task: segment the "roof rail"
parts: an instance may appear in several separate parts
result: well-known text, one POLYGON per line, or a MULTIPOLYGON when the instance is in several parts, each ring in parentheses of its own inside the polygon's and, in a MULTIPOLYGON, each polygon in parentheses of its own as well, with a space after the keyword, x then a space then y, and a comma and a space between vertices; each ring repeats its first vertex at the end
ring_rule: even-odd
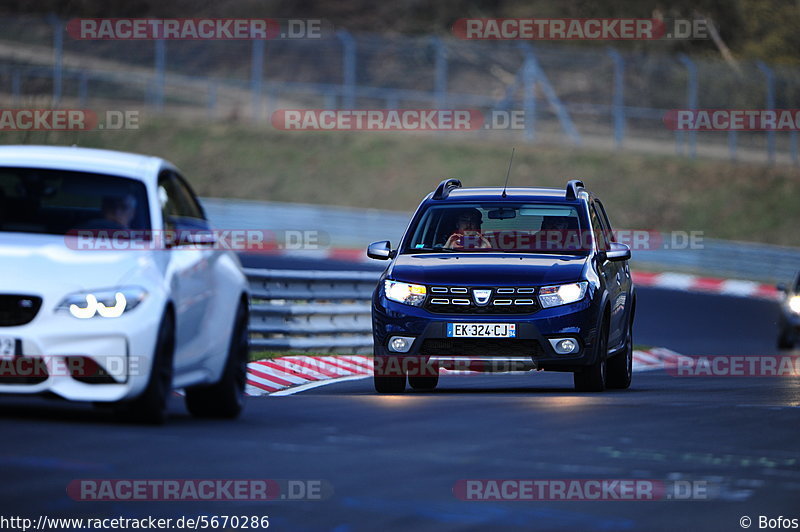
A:
POLYGON ((573 179, 574 180, 569 180, 566 186, 566 199, 572 200, 577 199, 578 189, 584 188, 584 184, 581 180, 573 179))
POLYGON ((458 179, 453 178, 449 178, 442 181, 438 186, 434 192, 432 199, 437 200, 441 200, 446 199, 451 191, 456 188, 461 188, 463 183, 458 179))

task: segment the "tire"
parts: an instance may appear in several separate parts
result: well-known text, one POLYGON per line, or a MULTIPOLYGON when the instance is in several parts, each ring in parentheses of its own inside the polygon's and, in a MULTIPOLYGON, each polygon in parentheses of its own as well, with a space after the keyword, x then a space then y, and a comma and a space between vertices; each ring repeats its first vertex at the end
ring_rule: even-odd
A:
POLYGON ((147 386, 140 396, 132 400, 119 403, 114 406, 116 416, 122 421, 157 425, 162 424, 166 421, 166 403, 172 388, 174 344, 174 319, 171 313, 167 312, 162 319, 159 329, 147 386))
POLYGON ((624 348, 622 353, 618 353, 607 361, 607 367, 606 386, 610 389, 629 389, 632 379, 633 342, 632 333, 632 324, 629 324, 624 348))
POLYGON ((439 379, 438 375, 433 376, 409 376, 408 381, 411 388, 418 391, 432 391, 437 387, 439 379))
POLYGON ((793 349, 796 343, 797 338, 795 333, 788 327, 782 327, 778 338, 777 345, 778 349, 793 349))
POLYGON ((222 377, 216 384, 191 387, 186 389, 185 401, 188 410, 195 417, 202 418, 233 419, 239 416, 244 407, 247 372, 247 364, 249 360, 249 336, 248 325, 249 315, 247 305, 243 303, 238 307, 222 377))
POLYGON ((401 393, 405 391, 406 383, 407 378, 405 372, 401 369, 401 365, 397 359, 392 357, 386 357, 383 364, 377 363, 373 364, 373 370, 374 386, 376 393, 389 394, 401 393), (396 372, 398 374, 388 375, 382 374, 384 365, 386 368, 393 367, 398 368, 396 372))
POLYGON ((604 318, 604 323, 596 345, 595 362, 581 371, 573 373, 574 385, 576 391, 583 392, 601 392, 606 388, 607 370, 608 323, 604 318))

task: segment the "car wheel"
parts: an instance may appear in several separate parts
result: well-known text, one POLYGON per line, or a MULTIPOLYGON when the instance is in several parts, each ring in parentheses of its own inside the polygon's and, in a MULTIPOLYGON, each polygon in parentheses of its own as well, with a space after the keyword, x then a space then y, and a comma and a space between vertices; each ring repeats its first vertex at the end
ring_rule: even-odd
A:
POLYGON ((142 394, 134 400, 122 402, 114 405, 115 413, 120 420, 131 422, 153 424, 163 424, 166 419, 166 402, 172 388, 174 342, 174 319, 170 313, 165 313, 160 324, 147 386, 142 394))
POLYGON ((607 364, 608 324, 606 320, 598 338, 596 345, 596 351, 595 362, 581 371, 573 373, 575 391, 588 392, 600 392, 604 390, 606 386, 607 364))
POLYGON ((398 358, 394 357, 385 357, 378 363, 373 364, 374 387, 377 393, 401 393, 405 390, 407 377, 398 358))
POLYGON ((220 381, 215 384, 191 387, 186 389, 185 399, 187 408, 193 416, 204 418, 233 419, 237 417, 243 409, 245 398, 245 389, 247 374, 247 364, 249 360, 249 339, 248 322, 249 318, 247 306, 243 302, 237 311, 234 327, 230 342, 224 370, 220 381))
POLYGON ((439 381, 439 375, 433 376, 409 376, 408 381, 411 388, 418 391, 430 391, 434 390, 437 386, 439 381))
POLYGON ((607 387, 611 389, 626 389, 630 387, 632 376, 633 344, 632 331, 632 324, 629 324, 623 353, 619 353, 609 359, 607 363, 607 387))

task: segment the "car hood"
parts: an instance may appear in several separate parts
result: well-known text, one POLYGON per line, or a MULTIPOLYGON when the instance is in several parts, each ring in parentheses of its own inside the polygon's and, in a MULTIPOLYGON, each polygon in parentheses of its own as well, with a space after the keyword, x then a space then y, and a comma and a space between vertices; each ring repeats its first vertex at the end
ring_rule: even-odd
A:
POLYGON ((145 271, 152 271, 153 262, 150 251, 121 250, 117 251, 95 250, 78 250, 67 247, 64 236, 0 232, 0 292, 35 294, 64 294, 79 290, 109 288, 119 286, 131 281, 145 271))
POLYGON ((427 253, 425 254, 404 254, 397 257, 388 273, 390 278, 407 282, 431 285, 542 285, 576 281, 580 279, 587 260, 586 256, 476 253, 427 253))

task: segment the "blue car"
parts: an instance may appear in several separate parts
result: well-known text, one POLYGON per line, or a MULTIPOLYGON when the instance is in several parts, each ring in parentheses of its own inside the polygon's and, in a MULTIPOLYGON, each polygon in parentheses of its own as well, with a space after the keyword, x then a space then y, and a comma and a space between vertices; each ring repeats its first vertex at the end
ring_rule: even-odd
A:
POLYGON ((602 202, 578 180, 569 181, 565 189, 531 188, 463 188, 458 179, 446 179, 420 203, 397 249, 387 241, 372 243, 366 252, 370 258, 390 261, 373 294, 372 313, 374 343, 374 386, 378 393, 401 393, 408 383, 415 390, 433 390, 438 384, 440 368, 493 372, 530 369, 572 372, 576 390, 597 392, 608 388, 627 389, 631 384, 633 347, 632 330, 636 300, 629 267, 630 247, 616 241, 602 202))

